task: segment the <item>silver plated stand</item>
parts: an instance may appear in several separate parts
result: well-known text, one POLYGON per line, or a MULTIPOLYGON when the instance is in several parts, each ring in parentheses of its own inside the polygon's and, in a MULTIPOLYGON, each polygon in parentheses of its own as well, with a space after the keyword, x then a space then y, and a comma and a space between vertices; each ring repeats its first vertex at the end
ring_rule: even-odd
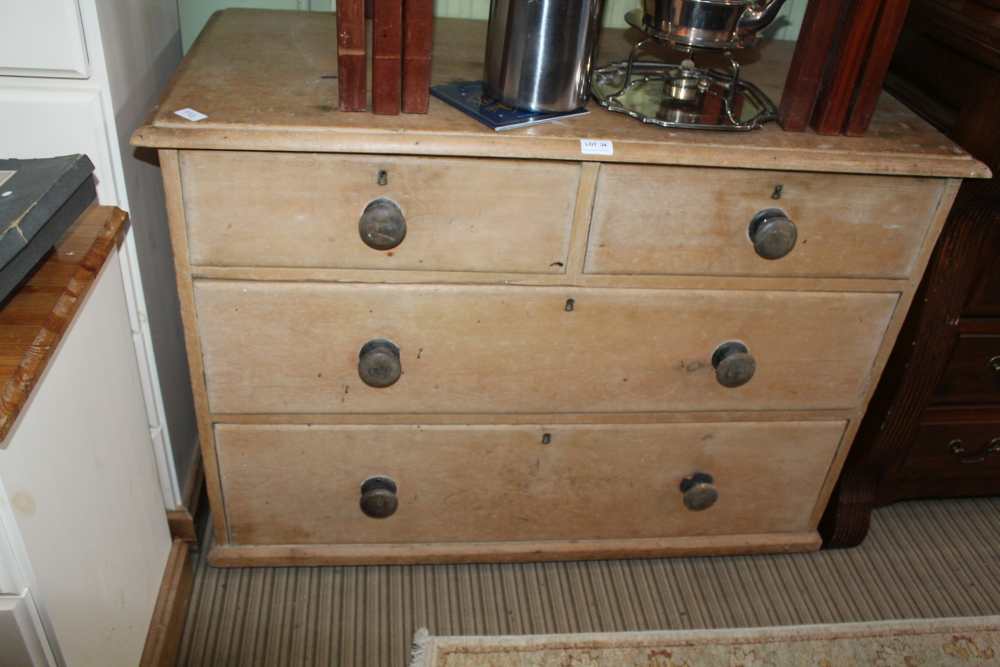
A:
POLYGON ((592 77, 592 92, 600 105, 612 111, 622 113, 646 123, 671 128, 706 129, 736 131, 749 131, 777 118, 777 107, 756 85, 741 79, 741 65, 732 57, 731 48, 739 48, 741 44, 733 43, 722 49, 711 49, 717 53, 722 53, 729 63, 729 71, 696 67, 690 59, 678 64, 639 60, 639 54, 654 44, 666 44, 689 55, 697 49, 674 43, 669 36, 645 25, 642 20, 642 10, 635 10, 626 14, 626 20, 634 27, 644 32, 647 36, 634 45, 627 61, 615 63, 595 70, 592 77))

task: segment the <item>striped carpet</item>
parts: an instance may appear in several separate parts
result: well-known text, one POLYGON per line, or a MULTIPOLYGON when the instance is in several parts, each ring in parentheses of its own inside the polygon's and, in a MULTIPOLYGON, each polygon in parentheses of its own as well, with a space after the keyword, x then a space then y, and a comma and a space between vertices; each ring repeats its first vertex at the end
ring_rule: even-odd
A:
POLYGON ((876 511, 867 542, 855 549, 792 555, 531 564, 297 568, 216 569, 196 560, 195 584, 178 665, 202 667, 332 665, 368 667, 403 667, 414 630, 426 626, 434 635, 476 635, 630 631, 654 629, 742 627, 897 619, 992 615, 1000 613, 1000 498, 899 503, 876 511))

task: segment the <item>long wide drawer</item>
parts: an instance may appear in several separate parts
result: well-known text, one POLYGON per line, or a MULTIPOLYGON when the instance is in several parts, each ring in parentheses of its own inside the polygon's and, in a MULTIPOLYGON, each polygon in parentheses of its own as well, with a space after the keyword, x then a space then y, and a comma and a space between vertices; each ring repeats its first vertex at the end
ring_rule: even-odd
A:
POLYGON ((195 281, 195 296, 210 408, 215 413, 519 413, 830 409, 854 407, 861 399, 897 298, 896 294, 568 288, 549 287, 380 285, 195 281), (377 388, 361 380, 361 361, 379 340, 397 347, 401 376, 393 385, 377 388), (727 357, 720 366, 750 380, 741 386, 723 386, 713 362, 734 348, 743 350, 741 357, 727 357))
POLYGON ((624 165, 603 165, 600 173, 585 271, 597 274, 655 274, 906 278, 923 243, 941 198, 941 180, 921 178, 624 165), (772 208, 786 215, 791 225, 754 227, 761 249, 771 260, 759 255, 750 233, 755 215, 772 208))
POLYGON ((564 273, 580 175, 579 164, 515 160, 488 160, 321 154, 183 151, 180 164, 192 265, 547 273, 564 273), (372 201, 391 201, 402 218, 370 220, 377 238, 374 248, 364 242, 362 218, 372 201))
POLYGON ((226 512, 233 542, 247 545, 506 541, 601 539, 768 533, 813 530, 809 520, 844 430, 844 421, 816 422, 677 424, 618 426, 295 426, 217 425, 216 435, 226 512), (385 518, 371 518, 362 509, 362 484, 375 477, 393 481, 396 512, 385 518), (702 511, 688 509, 681 481, 699 473, 711 477, 711 483, 696 490, 702 511), (718 499, 710 504, 713 489, 718 499))

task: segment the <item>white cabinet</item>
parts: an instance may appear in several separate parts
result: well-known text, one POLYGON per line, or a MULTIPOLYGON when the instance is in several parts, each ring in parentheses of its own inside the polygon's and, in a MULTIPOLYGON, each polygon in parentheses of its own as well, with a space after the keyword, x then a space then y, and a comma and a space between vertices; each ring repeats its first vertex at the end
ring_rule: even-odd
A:
POLYGON ((29 559, 33 581, 29 583, 51 624, 55 638, 69 666, 132 665, 141 653, 171 543, 159 497, 155 466, 150 449, 138 446, 147 435, 146 415, 135 357, 130 353, 131 339, 122 275, 112 257, 92 288, 9 440, 8 448, 0 454, 0 478, 29 559))
MULTIPOLYGON (((41 644, 50 648, 55 664, 71 667, 102 667, 138 664, 172 542, 159 493, 153 452, 142 444, 148 433, 139 374, 132 346, 124 286, 116 255, 113 251, 75 316, 0 453, 0 577, 6 596, 0 595, 0 647, 4 633, 19 630, 26 646, 41 644), (35 604, 18 603, 5 621, 3 609, 29 593, 35 604), (39 623, 27 623, 36 607, 39 623)), ((49 665, 49 661, 26 664, 49 665)))
POLYGON ((154 452, 159 471, 158 484, 166 511, 180 508, 183 490, 196 463, 197 439, 159 171, 128 145, 129 135, 153 106, 181 56, 176 0, 0 0, 0 156, 20 158, 43 157, 83 152, 95 163, 100 203, 119 206, 129 212, 133 224, 120 255, 148 423, 144 441, 154 452))
POLYGON ((75 0, 0 0, 0 75, 42 77, 87 78, 89 72, 87 48, 79 7, 75 0))
POLYGON ((156 101, 181 57, 176 0, 0 0, 0 156, 25 158, 85 152, 94 163, 100 201, 129 211, 132 231, 107 263, 0 456, 0 667, 17 666, 27 653, 33 666, 112 667, 137 664, 170 547, 165 511, 177 509, 198 446, 158 167, 128 146, 128 137, 156 101))

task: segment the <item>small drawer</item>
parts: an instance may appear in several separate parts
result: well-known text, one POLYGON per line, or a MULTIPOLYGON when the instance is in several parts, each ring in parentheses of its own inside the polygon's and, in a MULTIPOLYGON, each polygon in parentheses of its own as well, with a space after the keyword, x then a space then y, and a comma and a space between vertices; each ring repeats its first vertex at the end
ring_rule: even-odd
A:
POLYGON ((542 273, 564 273, 580 173, 579 164, 532 161, 430 158, 322 154, 203 151, 183 151, 180 162, 192 265, 542 273))
POLYGON ((217 425, 216 436, 223 493, 233 543, 246 545, 424 543, 602 539, 795 532, 815 529, 809 521, 846 425, 841 421, 821 422, 680 424, 616 426, 293 426, 217 425))
POLYGON ((904 479, 924 480, 925 484, 934 484, 934 493, 941 495, 962 495, 962 488, 942 488, 939 480, 988 478, 995 480, 994 490, 1000 494, 1000 414, 995 421, 942 422, 922 423, 914 443, 901 469, 895 476, 904 479))
POLYGON ((593 274, 638 274, 907 278, 939 204, 943 188, 939 179, 628 165, 603 165, 600 173, 585 270, 593 274))
POLYGON ((975 287, 963 315, 969 317, 1000 317, 1000 263, 994 258, 993 262, 987 265, 978 283, 975 287))
POLYGON ((954 353, 935 391, 934 402, 940 404, 977 403, 993 403, 1000 402, 1000 336, 974 335, 961 335, 954 353))
MULTIPOLYGON (((85 29, 81 19, 80 3, 76 0, 4 3, 3 18, 0 22, 0 76, 87 79, 90 75, 90 70, 85 29)), ((10 91, 18 96, 53 91, 57 86, 19 87, 17 78, 11 82, 10 91)), ((105 140, 100 131, 89 128, 89 141, 105 140)), ((52 120, 44 116, 32 119, 37 127, 45 127, 52 120)), ((35 149, 29 151, 30 155, 41 156, 39 151, 64 149, 35 149)), ((4 122, 7 128, 15 121, 5 114, 4 122)), ((70 128, 61 128, 65 136, 75 136, 70 128)), ((47 105, 56 106, 59 101, 47 97, 47 105)), ((70 115, 73 111, 67 108, 59 108, 59 113, 70 115)), ((29 128, 28 121, 23 121, 22 127, 29 128)), ((76 150, 82 150, 79 143, 74 143, 76 150)), ((77 92, 72 85, 65 90, 77 92)), ((98 156, 91 155, 96 163, 98 156)), ((55 144, 58 140, 48 137, 55 144)), ((91 47, 101 49, 100 44, 91 47)))
POLYGON ((867 388, 872 367, 897 300, 896 294, 571 288, 565 287, 382 285, 199 281, 194 286, 210 409, 216 413, 420 413, 601 412, 846 409, 857 406, 867 388))

